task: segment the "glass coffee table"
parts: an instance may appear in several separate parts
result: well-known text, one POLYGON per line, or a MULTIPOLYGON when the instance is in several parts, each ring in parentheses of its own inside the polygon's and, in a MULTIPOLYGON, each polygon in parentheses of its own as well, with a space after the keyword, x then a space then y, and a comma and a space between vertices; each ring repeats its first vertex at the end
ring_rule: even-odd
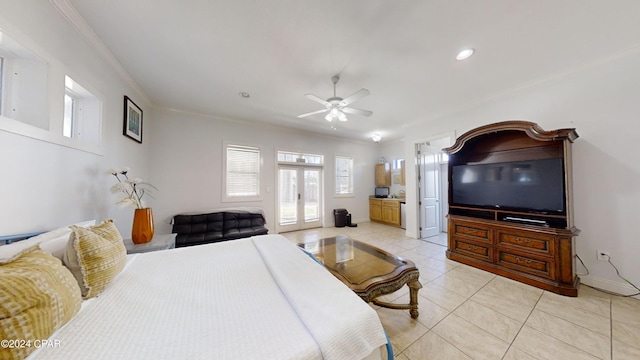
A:
POLYGON ((422 286, 419 281, 419 272, 415 265, 412 261, 393 255, 383 250, 359 241, 341 235, 339 236, 310 241, 298 244, 298 246, 313 254, 331 273, 345 284, 365 301, 380 306, 395 309, 410 310, 411 317, 415 319, 419 316, 418 307, 418 291, 422 286), (406 284, 410 289, 410 304, 397 304, 380 301, 376 298, 396 291, 406 284))

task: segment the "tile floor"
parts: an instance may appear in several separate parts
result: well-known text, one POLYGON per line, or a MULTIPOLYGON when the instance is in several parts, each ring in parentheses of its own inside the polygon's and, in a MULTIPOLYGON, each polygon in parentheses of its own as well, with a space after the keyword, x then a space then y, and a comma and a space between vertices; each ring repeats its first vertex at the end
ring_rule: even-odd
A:
MULTIPOLYGON (((432 359, 445 360, 466 359, 541 360, 554 359, 567 360, 572 359, 640 360, 640 300, 607 295, 583 286, 577 298, 564 297, 446 259, 444 246, 431 242, 405 237, 404 230, 365 221, 354 228, 321 228, 281 234, 296 243, 306 239, 316 239, 343 234, 414 261, 420 270, 420 281, 423 286, 419 293, 419 319, 412 320, 407 311, 393 310, 374 306, 393 344, 396 359, 407 360, 432 359)), ((384 300, 408 303, 408 287, 386 296, 384 300)))

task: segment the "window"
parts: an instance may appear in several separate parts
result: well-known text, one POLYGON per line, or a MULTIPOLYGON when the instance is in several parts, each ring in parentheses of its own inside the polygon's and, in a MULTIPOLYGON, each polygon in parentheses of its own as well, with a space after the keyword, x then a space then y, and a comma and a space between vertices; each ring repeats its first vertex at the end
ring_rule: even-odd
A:
POLYGON ((258 200, 260 196, 260 149, 256 147, 227 144, 225 151, 225 162, 226 168, 225 172, 226 176, 225 181, 225 198, 230 201, 243 201, 258 200))
POLYGON ((403 166, 404 160, 403 158, 393 159, 393 169, 401 169, 403 166))
POLYGON ((308 154, 298 153, 283 151, 277 151, 277 158, 279 163, 298 163, 318 165, 323 165, 324 158, 322 155, 308 154))
POLYGON ((64 112, 63 129, 63 136, 90 143, 100 144, 101 113, 102 102, 95 96, 68 76, 65 76, 64 112))
POLYGON ((49 126, 47 89, 48 83, 48 64, 32 52, 22 46, 5 33, 0 31, 0 54, 2 71, 0 84, 2 89, 0 115, 42 129, 48 130, 49 126))
POLYGON ((336 181, 335 186, 335 195, 353 195, 353 159, 349 157, 336 156, 335 160, 336 181))

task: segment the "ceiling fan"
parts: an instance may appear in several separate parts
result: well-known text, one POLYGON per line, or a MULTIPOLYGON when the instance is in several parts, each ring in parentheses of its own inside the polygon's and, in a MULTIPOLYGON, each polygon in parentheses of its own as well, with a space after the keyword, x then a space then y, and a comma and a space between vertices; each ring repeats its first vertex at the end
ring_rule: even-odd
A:
POLYGON ((308 94, 304 95, 309 99, 317 102, 325 106, 325 109, 315 111, 299 115, 296 117, 302 118, 327 112, 325 119, 330 122, 334 120, 347 121, 345 113, 358 115, 367 117, 373 114, 371 111, 348 107, 346 106, 370 94, 369 90, 362 88, 355 93, 345 98, 337 97, 336 94, 336 85, 340 78, 338 75, 334 75, 331 79, 333 83, 334 92, 333 96, 325 100, 313 94, 308 94))

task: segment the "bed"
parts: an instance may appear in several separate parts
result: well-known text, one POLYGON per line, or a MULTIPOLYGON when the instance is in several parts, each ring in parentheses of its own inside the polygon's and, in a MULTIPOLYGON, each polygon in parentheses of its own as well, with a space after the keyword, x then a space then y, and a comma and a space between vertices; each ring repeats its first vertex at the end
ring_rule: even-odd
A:
MULTIPOLYGON (((27 353, 29 359, 71 359, 76 358, 109 359, 124 358, 149 359, 393 359, 393 353, 376 312, 308 255, 281 235, 263 235, 232 241, 139 254, 125 255, 124 265, 99 294, 81 302, 80 309, 65 323, 36 345, 34 341, 27 353)), ((62 234, 55 246, 49 240, 39 244, 56 258, 64 257, 71 247, 62 234)), ((7 258, 8 248, 22 243, 0 246, 0 259, 7 258)), ((31 249, 33 242, 19 247, 31 249)), ((80 230, 76 225, 72 233, 80 230)))

